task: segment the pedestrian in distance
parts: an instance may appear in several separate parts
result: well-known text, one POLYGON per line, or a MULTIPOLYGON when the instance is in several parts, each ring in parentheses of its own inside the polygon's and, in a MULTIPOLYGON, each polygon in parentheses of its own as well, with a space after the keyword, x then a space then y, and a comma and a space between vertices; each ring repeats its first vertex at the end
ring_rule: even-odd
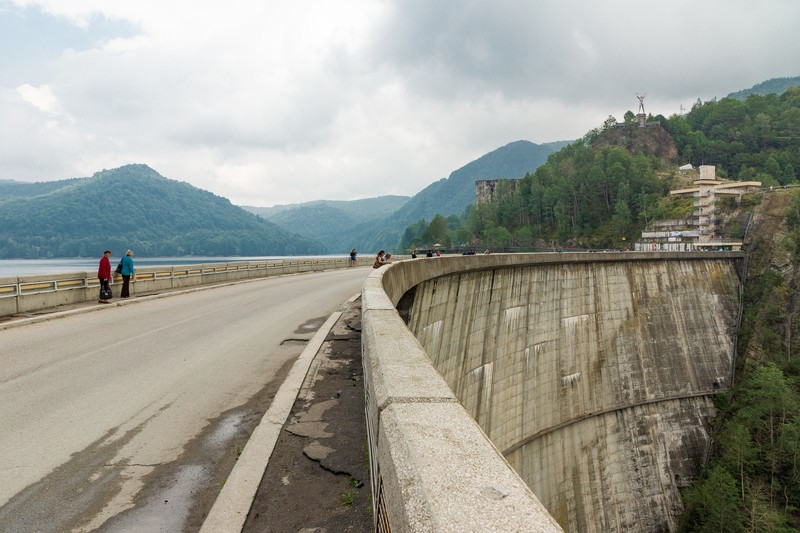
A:
POLYGON ((110 288, 111 270, 111 264, 110 262, 111 250, 105 250, 99 262, 98 277, 100 284, 99 296, 98 303, 109 304, 112 297, 112 292, 110 288))
POLYGON ((133 257, 134 253, 130 250, 128 250, 121 260, 121 269, 120 273, 123 279, 123 284, 121 292, 121 298, 128 298, 130 295, 130 282, 135 282, 135 271, 133 257))
POLYGON ((357 249, 353 248, 350 253, 350 266, 358 266, 357 253, 357 249))
POLYGON ((384 250, 380 250, 377 255, 375 259, 375 261, 372 267, 376 269, 388 263, 386 259, 386 253, 384 250))

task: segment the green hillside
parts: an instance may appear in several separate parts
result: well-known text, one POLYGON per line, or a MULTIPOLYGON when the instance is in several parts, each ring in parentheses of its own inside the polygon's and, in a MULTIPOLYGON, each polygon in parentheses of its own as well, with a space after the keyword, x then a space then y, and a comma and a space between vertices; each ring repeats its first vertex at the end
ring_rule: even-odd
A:
POLYGON ((365 250, 390 249, 399 245, 406 227, 422 219, 431 221, 437 214, 445 216, 453 214, 462 214, 466 207, 475 203, 475 181, 485 179, 512 179, 521 177, 534 170, 547 161, 548 156, 570 143, 562 141, 538 145, 528 141, 520 140, 503 146, 452 172, 449 177, 433 183, 412 197, 401 209, 378 221, 362 225, 358 230, 354 239, 365 250))
POLYGON ((100 255, 105 247, 119 252, 129 248, 141 256, 223 256, 291 255, 320 253, 321 246, 312 240, 288 233, 275 225, 231 204, 228 200, 185 183, 165 178, 146 165, 130 165, 112 170, 104 170, 91 177, 44 183, 0 182, 3 199, 0 203, 0 258, 90 257, 100 255))
POLYGON ((29 183, 25 182, 19 182, 12 180, 0 180, 0 203, 1 203, 48 194, 71 185, 81 178, 74 178, 65 180, 29 183))
POLYGON ((763 96, 769 94, 782 95, 789 87, 796 87, 800 86, 800 77, 789 77, 785 78, 774 78, 760 83, 750 88, 728 94, 728 98, 743 100, 752 94, 763 96))

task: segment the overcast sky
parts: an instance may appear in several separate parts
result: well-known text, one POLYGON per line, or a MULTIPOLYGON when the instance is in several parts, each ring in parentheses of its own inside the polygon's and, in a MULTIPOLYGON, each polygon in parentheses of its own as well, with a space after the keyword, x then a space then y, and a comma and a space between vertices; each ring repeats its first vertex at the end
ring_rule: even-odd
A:
POLYGON ((521 138, 538 144, 580 138, 611 114, 621 120, 626 110, 638 111, 637 93, 646 93, 646 112, 670 116, 700 100, 719 98, 771 78, 800 76, 800 3, 796 0, 675 0, 659 2, 616 0, 307 0, 303 1, 203 0, 0 0, 0 179, 36 181, 82 177, 130 163, 145 163, 166 177, 190 183, 243 205, 267 206, 323 199, 347 200, 393 194, 410 195, 488 152, 521 138))

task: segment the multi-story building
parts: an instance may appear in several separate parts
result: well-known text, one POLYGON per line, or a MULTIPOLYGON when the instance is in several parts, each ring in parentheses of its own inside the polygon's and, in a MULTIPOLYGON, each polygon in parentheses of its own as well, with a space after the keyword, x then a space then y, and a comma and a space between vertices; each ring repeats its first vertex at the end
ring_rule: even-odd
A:
POLYGON ((693 203, 694 209, 692 217, 685 220, 655 222, 650 229, 642 233, 641 241, 635 244, 635 250, 687 251, 692 250, 740 250, 742 245, 741 241, 723 240, 717 233, 716 199, 718 195, 741 195, 759 188, 762 183, 754 181, 724 183, 716 178, 715 166, 705 165, 699 167, 700 175, 693 183, 693 187, 670 191, 672 196, 683 196, 690 195, 694 197, 693 203))

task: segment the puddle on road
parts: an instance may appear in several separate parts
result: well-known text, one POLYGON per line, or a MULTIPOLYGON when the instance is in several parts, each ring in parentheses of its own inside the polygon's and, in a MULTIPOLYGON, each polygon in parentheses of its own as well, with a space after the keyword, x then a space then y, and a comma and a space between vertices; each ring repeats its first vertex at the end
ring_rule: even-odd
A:
MULTIPOLYGON (((199 487, 206 485, 211 474, 211 468, 207 462, 203 464, 192 463, 176 466, 171 473, 158 479, 156 487, 144 490, 149 494, 133 508, 114 517, 103 526, 99 531, 111 533, 122 532, 149 533, 155 531, 180 531, 184 529, 191 510, 195 503, 199 487)), ((216 420, 206 434, 199 438, 199 451, 203 457, 217 456, 225 453, 246 422, 247 413, 240 408, 224 415, 216 420)))
POLYGON ((119 515, 99 530, 106 532, 144 533, 150 533, 154 531, 181 531, 188 516, 192 504, 194 489, 205 481, 208 475, 207 469, 200 465, 187 465, 179 468, 167 486, 158 491, 158 495, 151 498, 146 502, 123 514, 119 515))
POLYGON ((216 423, 212 432, 207 436, 203 442, 203 446, 213 449, 219 449, 229 444, 230 440, 236 435, 244 421, 245 413, 234 413, 224 417, 216 423))
POLYGON ((307 339, 289 338, 290 339, 285 339, 281 342, 281 346, 303 346, 307 344, 308 340, 307 339))
POLYGON ((274 378, 245 404, 230 410, 210 422, 209 426, 186 445, 184 453, 178 460, 161 466, 144 479, 145 487, 136 497, 135 506, 109 519, 98 531, 115 533, 167 531, 196 531, 200 528, 239 455, 246 445, 251 433, 258 424, 293 363, 293 359, 286 362, 276 373, 274 378))
POLYGON ((318 317, 309 320, 302 324, 296 329, 294 333, 300 334, 305 333, 309 333, 316 332, 322 325, 327 319, 327 317, 318 317))

